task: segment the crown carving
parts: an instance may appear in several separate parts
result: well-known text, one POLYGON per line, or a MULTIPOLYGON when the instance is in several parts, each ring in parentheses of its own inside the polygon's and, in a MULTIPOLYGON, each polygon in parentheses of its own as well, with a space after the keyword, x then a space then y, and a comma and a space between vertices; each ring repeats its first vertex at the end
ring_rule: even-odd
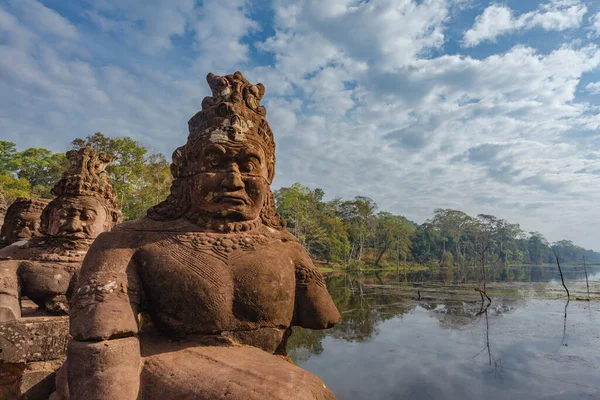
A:
POLYGON ((198 158, 207 142, 214 134, 233 140, 247 140, 259 142, 265 150, 270 168, 270 181, 274 172, 275 152, 275 145, 272 131, 266 119, 266 109, 259 104, 265 93, 265 86, 261 84, 252 85, 239 71, 222 77, 209 73, 206 78, 213 95, 205 97, 202 103, 202 109, 188 121, 189 133, 186 145, 179 148, 173 155, 172 173, 175 178, 193 175, 199 172, 198 158))
POLYGON ((52 190, 52 194, 56 196, 95 196, 100 197, 108 201, 116 208, 118 207, 114 190, 108 179, 109 175, 106 168, 112 160, 113 156, 103 153, 97 153, 89 146, 78 150, 70 150, 65 154, 70 164, 62 177, 52 190))

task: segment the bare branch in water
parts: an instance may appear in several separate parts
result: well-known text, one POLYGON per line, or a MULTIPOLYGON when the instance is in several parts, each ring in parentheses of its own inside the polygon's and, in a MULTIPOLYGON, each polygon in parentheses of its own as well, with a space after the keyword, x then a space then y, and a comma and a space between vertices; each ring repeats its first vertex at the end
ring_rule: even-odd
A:
POLYGON ((566 290, 568 299, 570 299, 570 294, 568 289, 565 283, 564 278, 557 253, 553 250, 558 267, 561 279, 562 284, 565 289, 566 290))
POLYGON ((478 288, 474 288, 475 291, 479 292, 482 298, 482 302, 483 300, 483 296, 485 296, 489 302, 490 303, 492 302, 491 298, 488 296, 486 292, 481 290, 478 288))
POLYGON ((587 267, 586 269, 585 255, 583 258, 584 271, 586 280, 587 291, 588 297, 588 301, 590 301, 589 283, 588 280, 587 267))

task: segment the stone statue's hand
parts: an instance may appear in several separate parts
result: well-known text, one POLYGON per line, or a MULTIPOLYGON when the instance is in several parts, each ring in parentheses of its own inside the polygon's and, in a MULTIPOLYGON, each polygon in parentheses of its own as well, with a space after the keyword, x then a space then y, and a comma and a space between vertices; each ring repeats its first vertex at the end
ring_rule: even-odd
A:
POLYGON ((65 295, 56 295, 50 299, 46 300, 44 304, 45 310, 52 314, 57 315, 63 315, 68 314, 68 303, 67 299, 65 295))
POLYGON ((294 325, 310 329, 327 329, 332 327, 340 321, 341 317, 327 290, 324 278, 313 264, 306 252, 302 249, 299 260, 295 263, 296 283, 296 294, 295 298, 294 325))

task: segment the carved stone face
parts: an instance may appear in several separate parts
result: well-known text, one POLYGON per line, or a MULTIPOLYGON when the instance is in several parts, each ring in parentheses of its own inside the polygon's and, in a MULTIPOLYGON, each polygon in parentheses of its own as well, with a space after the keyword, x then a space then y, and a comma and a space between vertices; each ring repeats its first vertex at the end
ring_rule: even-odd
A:
POLYGON ((57 236, 76 239, 92 239, 110 228, 109 214, 106 208, 98 198, 90 196, 80 196, 76 197, 67 197, 50 205, 48 224, 48 234, 52 236, 57 236))
POLYGON ((224 139, 212 141, 204 147, 201 162, 201 172, 194 177, 194 186, 191 190, 191 208, 193 212, 213 218, 221 218, 233 221, 248 221, 258 218, 266 196, 268 192, 268 173, 264 151, 260 145, 247 141, 237 141, 224 139))
POLYGON ((41 214, 41 210, 26 210, 5 221, 6 243, 10 244, 18 241, 27 240, 39 235, 40 220, 41 214))

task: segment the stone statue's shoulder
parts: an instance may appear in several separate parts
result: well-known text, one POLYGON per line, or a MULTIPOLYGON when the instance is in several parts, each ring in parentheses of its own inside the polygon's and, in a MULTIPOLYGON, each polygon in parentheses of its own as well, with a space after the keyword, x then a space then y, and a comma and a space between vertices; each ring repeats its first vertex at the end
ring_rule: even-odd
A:
POLYGON ((299 245, 299 242, 295 236, 285 229, 279 231, 281 236, 281 240, 284 242, 298 243, 299 245))

